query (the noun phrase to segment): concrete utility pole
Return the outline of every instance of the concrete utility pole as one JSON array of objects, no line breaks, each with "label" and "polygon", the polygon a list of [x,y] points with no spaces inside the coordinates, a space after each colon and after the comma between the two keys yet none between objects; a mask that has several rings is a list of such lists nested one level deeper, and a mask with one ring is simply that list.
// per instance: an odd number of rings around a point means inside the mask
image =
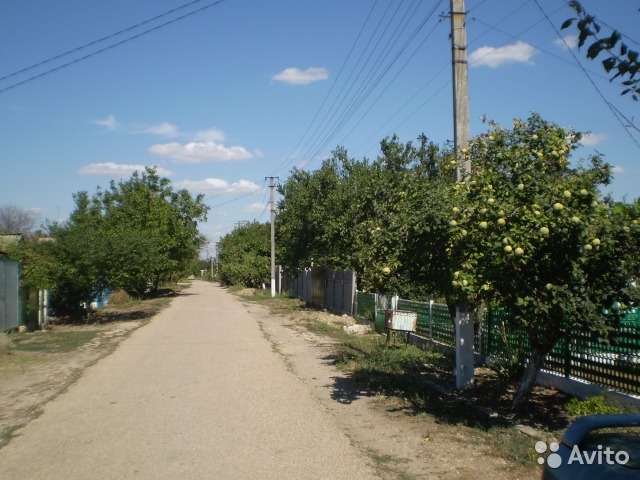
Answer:
[{"label": "concrete utility pole", "polygon": [[[465,153],[469,143],[469,112],[468,73],[466,27],[466,12],[464,0],[451,0],[451,29],[454,118],[454,147],[457,163],[456,181],[464,181],[469,178],[471,171],[471,164],[470,157]],[[473,349],[474,339],[473,316],[467,305],[459,305],[456,310],[456,386],[459,390],[473,387],[474,371],[474,354]]]},{"label": "concrete utility pole", "polygon": [[454,114],[454,148],[458,161],[456,181],[462,181],[470,175],[471,169],[470,158],[466,155],[461,155],[462,150],[468,148],[469,138],[469,105],[468,82],[467,44],[466,33],[466,13],[464,0],[451,0],[451,29],[452,51],[453,92]]},{"label": "concrete utility pole", "polygon": [[276,277],[275,273],[276,268],[275,267],[275,204],[274,200],[275,184],[274,180],[279,178],[279,176],[275,176],[266,176],[265,179],[270,179],[270,198],[271,220],[271,283],[270,281],[271,296],[275,298],[276,292],[275,277]]}]

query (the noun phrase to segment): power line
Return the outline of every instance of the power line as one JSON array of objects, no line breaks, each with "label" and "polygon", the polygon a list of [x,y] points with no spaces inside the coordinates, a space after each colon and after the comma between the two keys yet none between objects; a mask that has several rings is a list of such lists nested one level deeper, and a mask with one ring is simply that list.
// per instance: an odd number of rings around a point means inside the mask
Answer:
[{"label": "power line", "polygon": [[[401,60],[407,49],[435,12],[442,0],[419,22],[413,31],[408,30],[408,21],[415,17],[415,4],[406,9],[401,16],[398,9],[385,24],[381,23],[390,16],[383,15],[360,56],[353,68],[349,77],[323,118],[313,135],[315,139],[308,147],[306,154],[315,157],[348,122],[370,96],[384,78],[391,73],[394,66]],[[391,52],[400,39],[402,33],[410,32],[404,42]],[[348,82],[355,75],[356,81]],[[387,43],[381,47],[383,40]],[[401,20],[395,21],[396,16]],[[389,35],[384,34],[391,31]],[[337,107],[333,108],[338,103]]]},{"label": "power line", "polygon": [[263,187],[257,190],[254,190],[248,193],[235,198],[219,204],[213,205],[209,207],[214,208],[225,205],[254,194],[259,192],[265,189],[267,187]]},{"label": "power line", "polygon": [[611,112],[637,147],[640,149],[640,144],[631,132],[627,126],[616,113],[609,101],[605,97],[600,89],[593,80],[574,52],[566,43],[566,42],[555,25],[551,20],[537,0],[534,0],[534,2],[540,10],[548,22],[552,27],[560,39],[562,39],[576,63],[579,67],[599,96],[605,103],[607,107]]},{"label": "power line", "polygon": [[[347,106],[347,110],[343,111],[339,118],[339,123],[330,131],[323,144],[319,145],[314,156],[327,146],[331,140],[347,123],[369,97],[380,83],[384,77],[388,75],[392,68],[405,52],[409,45],[432,17],[443,0],[440,0],[405,41],[396,53],[392,55],[388,55],[389,48],[385,47],[385,50],[379,55],[379,59],[390,56],[393,59],[387,63],[382,69],[379,61],[370,68],[367,82],[360,87],[356,93],[356,97],[352,98]],[[398,70],[389,83],[383,90],[383,94],[403,70],[412,58],[411,55],[403,66]],[[372,103],[370,107],[362,118],[366,115],[382,96],[380,94]],[[429,33],[422,43],[424,43],[435,29],[435,27]],[[396,37],[393,43],[398,41],[400,37]],[[373,75],[375,66],[376,70],[377,76]],[[391,45],[388,41],[387,46]]]},{"label": "power line", "polygon": [[[375,0],[364,22],[361,27],[359,32],[346,57],[342,64],[340,69],[334,81],[333,81],[329,90],[325,96],[320,106],[300,139],[292,151],[288,158],[292,158],[303,140],[307,135],[325,105],[338,81],[340,79],[349,59],[354,51],[355,47],[363,33],[365,28],[368,23],[377,4],[378,0]],[[284,160],[276,170],[282,170],[289,162],[289,160]]]},{"label": "power line", "polygon": [[[245,190],[246,188],[250,188],[250,186],[246,185],[240,185],[240,186],[228,190],[222,193],[214,195],[205,195],[206,200],[210,200],[224,196],[236,192],[240,190]],[[256,185],[262,179],[259,179],[255,181],[251,181],[250,180],[251,184]],[[259,191],[259,188],[258,190],[255,191]]]},{"label": "power line", "polygon": [[[0,94],[17,87],[65,68],[122,45],[144,36],[153,32],[184,19],[202,12],[210,8],[219,5],[226,0],[217,0],[217,1],[170,20],[113,44],[107,46],[55,67],[49,69],[41,73],[27,78],[0,89]],[[81,46],[79,49],[86,48]],[[48,63],[46,61],[42,63]]]},{"label": "power line", "polygon": [[120,35],[133,30],[190,6],[203,1],[204,0],[193,0],[193,1],[178,7],[126,28],[78,47],[69,50],[62,53],[19,70],[7,75],[0,77],[0,81],[2,81],[28,71],[60,59],[64,57]]}]

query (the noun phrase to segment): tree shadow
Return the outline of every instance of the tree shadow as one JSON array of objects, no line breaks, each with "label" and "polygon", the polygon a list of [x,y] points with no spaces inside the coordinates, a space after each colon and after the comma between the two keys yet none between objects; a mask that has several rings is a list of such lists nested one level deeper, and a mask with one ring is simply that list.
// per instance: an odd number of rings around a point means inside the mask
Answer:
[{"label": "tree shadow", "polygon": [[[451,425],[460,425],[486,431],[495,427],[506,427],[520,424],[543,430],[554,431],[566,428],[571,421],[564,407],[570,396],[554,390],[537,387],[528,401],[515,411],[511,404],[516,385],[512,382],[504,382],[490,376],[476,376],[477,382],[475,388],[461,391],[455,390],[455,375],[411,364],[403,373],[391,373],[372,368],[358,368],[354,371],[340,376],[333,377],[331,398],[342,404],[349,404],[361,398],[381,395],[402,400],[387,409],[391,412],[400,412],[413,416],[427,414],[431,416],[439,423]],[[336,356],[332,355],[322,359],[335,365]]]}]

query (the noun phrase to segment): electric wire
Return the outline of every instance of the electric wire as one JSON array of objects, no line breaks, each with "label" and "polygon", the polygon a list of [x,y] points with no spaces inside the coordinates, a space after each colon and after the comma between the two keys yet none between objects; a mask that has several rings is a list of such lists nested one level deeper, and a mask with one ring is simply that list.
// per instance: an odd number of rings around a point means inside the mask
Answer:
[{"label": "electric wire", "polygon": [[439,25],[440,21],[439,23],[435,25],[424,39],[419,44],[411,55],[407,59],[401,68],[392,78],[387,84],[381,91],[369,107],[360,117],[355,123],[353,127],[347,132],[343,138],[339,143],[343,143],[346,139],[353,131],[362,120],[367,116],[374,106],[381,98],[387,91],[400,74],[415,57],[415,56]]},{"label": "electric wire", "polygon": [[[247,185],[243,185],[228,190],[222,193],[221,193],[214,195],[206,195],[205,198],[207,200],[211,200],[220,197],[228,195],[235,192],[249,188]],[[261,180],[262,179],[259,179],[255,181],[250,181],[252,185],[257,185]]]},{"label": "electric wire", "polygon": [[[369,47],[373,48],[378,43],[372,41],[376,32],[379,32],[384,19],[387,18],[390,22],[393,17],[388,17],[388,12],[391,7],[390,1],[377,24],[373,29],[373,33],[370,37],[361,53],[343,84],[342,87],[325,113],[319,124],[309,140],[303,145],[302,150],[306,153],[300,157],[304,158],[307,151],[311,151],[315,149],[316,139],[323,135],[338,109],[335,104],[342,98],[346,98],[355,84],[355,80],[351,81],[353,76],[364,57]],[[363,70],[361,68],[356,80],[358,79]],[[332,111],[334,113],[329,119],[328,116]],[[402,2],[398,2],[398,7],[400,6]],[[321,127],[322,129],[318,135],[318,131]],[[345,92],[345,90],[349,85],[349,89]],[[312,142],[310,147],[309,142]]]},{"label": "electric wire", "polygon": [[609,102],[594,81],[573,51],[566,43],[566,41],[560,33],[555,25],[537,0],[534,0],[534,2],[540,10],[545,18],[552,27],[558,36],[558,37],[562,39],[577,64],[589,82],[596,91],[598,95],[605,103],[607,107],[626,132],[636,146],[640,149],[640,144],[638,141],[614,110]]},{"label": "electric wire", "polygon": [[376,7],[378,0],[375,0],[363,24],[362,25],[358,34],[339,70],[327,93],[324,98],[311,121],[300,139],[288,157],[280,164],[276,170],[278,171],[282,170],[289,161],[288,159],[294,157],[294,156],[302,142],[309,132],[333,91],[334,87],[336,86],[344,71],[349,59],[353,53],[356,45],[361,37]]},{"label": "electric wire", "polygon": [[[256,190],[252,190],[252,191],[245,194],[229,200],[215,205],[210,205],[210,208],[215,208],[221,206],[223,206],[241,199],[257,193],[265,189],[267,187],[263,187],[261,188]],[[206,204],[206,200],[204,203]]]},{"label": "electric wire", "polygon": [[139,33],[107,46],[60,65],[51,68],[41,73],[34,75],[5,87],[0,89],[0,94],[63,69],[70,66],[83,61],[117,47],[130,42],[172,24],[202,12],[210,8],[219,5],[226,0],[218,0],[209,4],[153,27]]},{"label": "electric wire", "polygon": [[[390,73],[393,66],[401,59],[404,52],[433,15],[441,2],[439,2],[410,34],[404,42],[393,54],[389,54],[390,50],[398,41],[400,37],[397,33],[387,40],[387,44],[372,65],[369,60],[368,81],[360,83],[355,95],[348,100],[344,99],[340,106],[338,120],[334,121],[335,114],[330,118],[330,122],[326,124],[319,137],[312,146],[314,154],[309,156],[313,159],[320,152],[345,125],[362,105],[380,83],[383,78]],[[411,6],[405,13],[404,18],[411,17]],[[393,57],[383,66],[381,60],[386,57]],[[398,32],[405,28],[396,28],[394,32]],[[360,67],[360,71],[358,79],[364,70]],[[374,44],[379,45],[382,37]],[[368,59],[372,59],[372,53],[370,53]],[[354,89],[350,87],[348,94]],[[400,26],[405,26],[401,21]]]},{"label": "electric wire", "polygon": [[[329,133],[329,135],[321,145],[317,149],[316,153],[311,157],[314,157],[329,144],[338,132],[342,130],[349,120],[368,98],[386,75],[391,71],[391,67],[399,60],[411,41],[413,40],[431,17],[438,6],[440,1],[420,24],[409,37],[395,55],[389,55],[389,51],[395,44],[399,40],[399,36],[395,36],[393,43],[389,40],[383,51],[380,54],[375,64],[371,66],[366,76],[368,80],[362,84],[341,115],[338,122]],[[385,66],[381,65],[382,59],[390,57],[393,59]],[[409,62],[407,61],[402,68],[401,67],[393,78],[391,84]],[[407,9],[404,19],[410,13]],[[370,107],[371,109],[375,104],[375,100]],[[398,31],[399,24],[394,34]],[[411,14],[415,13],[415,8]]]},{"label": "electric wire", "polygon": [[11,73],[0,77],[0,81],[1,81],[11,78],[20,74],[60,59],[71,54],[75,53],[97,44],[116,37],[122,34],[136,29],[142,26],[160,19],[171,14],[191,6],[205,0],[193,0],[193,1],[175,8],[126,28],[113,33],[75,48],[68,50],[64,52]]}]

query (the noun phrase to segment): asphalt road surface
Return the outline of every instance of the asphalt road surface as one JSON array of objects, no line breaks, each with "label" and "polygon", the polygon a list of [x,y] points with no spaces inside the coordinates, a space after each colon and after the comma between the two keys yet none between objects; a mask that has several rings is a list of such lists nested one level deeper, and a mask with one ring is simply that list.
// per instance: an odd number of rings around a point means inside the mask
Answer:
[{"label": "asphalt road surface", "polygon": [[147,325],[137,330],[112,353],[85,371],[81,378],[64,393],[46,405],[42,414],[18,432],[9,444],[0,450],[0,479],[81,479],[366,479],[376,476],[366,457],[352,445],[332,416],[288,369],[285,363],[261,332],[255,316],[234,297],[215,285],[197,281]]}]

